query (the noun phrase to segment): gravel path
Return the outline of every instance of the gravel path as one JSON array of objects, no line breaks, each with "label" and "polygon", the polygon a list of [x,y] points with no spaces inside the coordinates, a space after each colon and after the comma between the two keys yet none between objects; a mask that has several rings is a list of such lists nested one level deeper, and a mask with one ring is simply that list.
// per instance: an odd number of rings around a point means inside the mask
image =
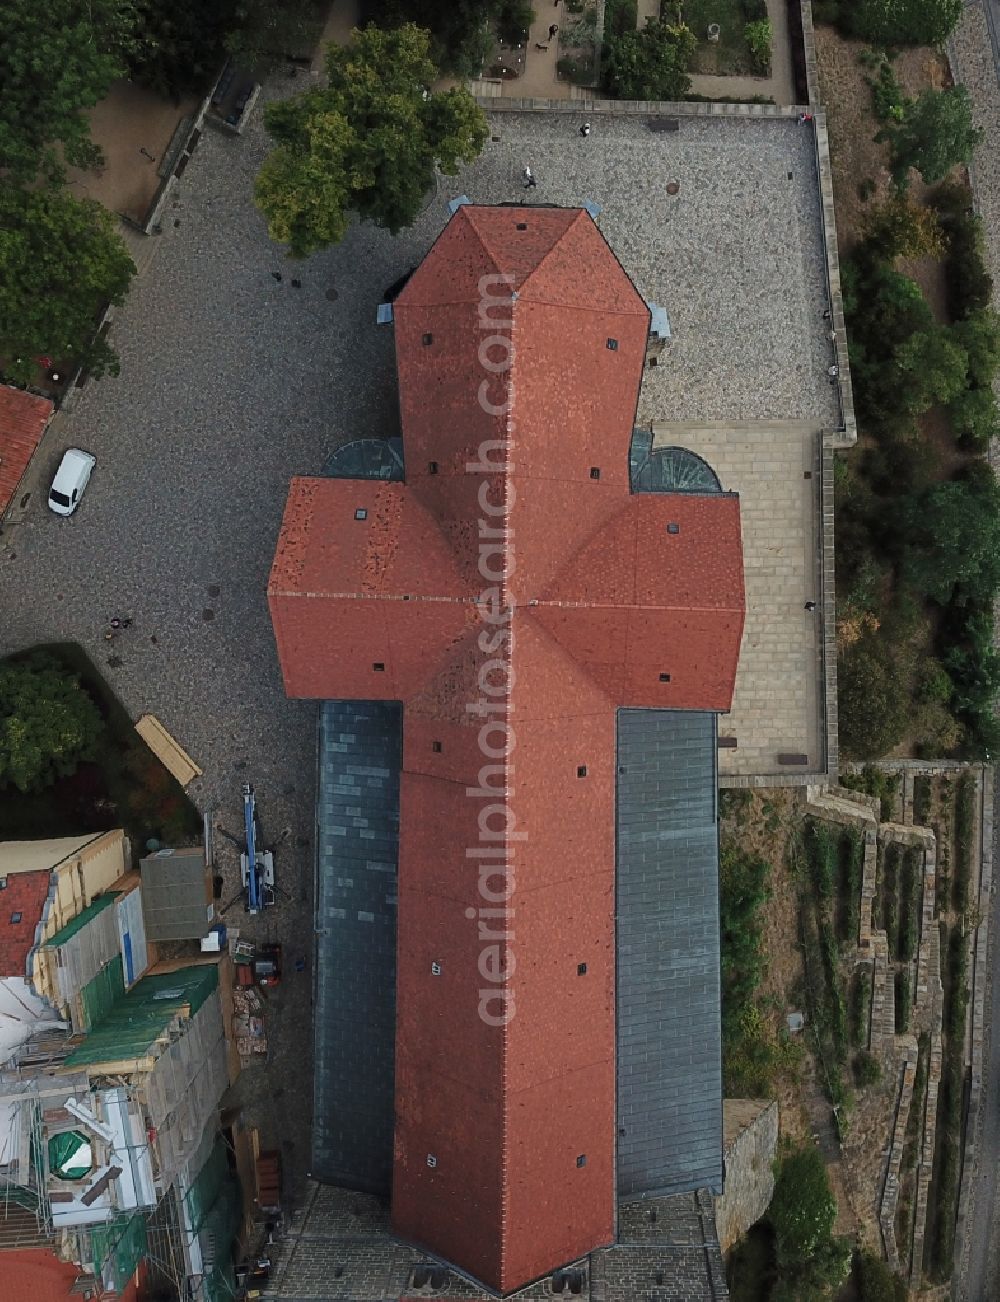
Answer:
[{"label": "gravel path", "polygon": [[[976,1302],[1000,1295],[1000,1203],[998,1199],[998,1167],[1000,1151],[1000,1035],[993,1033],[1000,1025],[1000,984],[994,978],[997,938],[1000,933],[1000,892],[993,894],[986,1005],[987,1017],[984,1050],[986,1069],[981,1110],[982,1128],[977,1145],[970,1206],[966,1217],[966,1244],[969,1256],[961,1297]],[[1000,286],[1000,154],[997,131],[1000,120],[1000,83],[998,79],[998,55],[992,43],[986,10],[980,0],[968,3],[949,49],[954,79],[967,87],[972,100],[974,120],[984,133],[970,169],[977,209],[983,220],[986,262],[996,285]],[[989,456],[995,469],[1000,468],[1000,450],[994,445]],[[995,796],[1000,800],[1000,778]],[[993,853],[1000,852],[999,839]]]}]

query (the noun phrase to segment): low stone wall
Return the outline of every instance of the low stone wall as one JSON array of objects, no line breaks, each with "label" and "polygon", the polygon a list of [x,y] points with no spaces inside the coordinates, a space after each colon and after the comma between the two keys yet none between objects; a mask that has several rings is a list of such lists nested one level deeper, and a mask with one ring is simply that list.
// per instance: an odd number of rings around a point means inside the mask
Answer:
[{"label": "low stone wall", "polygon": [[893,1131],[886,1173],[880,1200],[879,1221],[886,1257],[892,1269],[898,1272],[900,1262],[895,1230],[895,1218],[899,1192],[900,1174],[905,1136],[916,1073],[917,1057],[917,1046],[913,1044],[907,1047],[901,1070],[901,1076]]},{"label": "low stone wall", "polygon": [[715,1217],[718,1240],[723,1253],[727,1252],[765,1212],[770,1202],[774,1187],[773,1163],[776,1151],[779,1125],[779,1110],[776,1101],[725,1099],[723,1105],[725,1192],[715,1199]]}]

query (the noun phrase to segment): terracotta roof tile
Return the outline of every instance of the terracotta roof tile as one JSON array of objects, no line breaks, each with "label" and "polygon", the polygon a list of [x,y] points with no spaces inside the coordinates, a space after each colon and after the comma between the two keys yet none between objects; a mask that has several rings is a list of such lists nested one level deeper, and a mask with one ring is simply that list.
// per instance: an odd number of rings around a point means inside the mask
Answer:
[{"label": "terracotta roof tile", "polygon": [[[611,1241],[614,1232],[615,1054],[614,938],[616,711],[623,705],[722,710],[731,702],[744,610],[739,506],[735,497],[631,494],[629,454],[649,322],[648,310],[589,217],[580,210],[461,207],[396,302],[394,311],[407,483],[296,480],[292,487],[267,592],[286,686],[290,696],[402,700],[404,708],[400,809],[394,1227],[502,1292]],[[507,1025],[492,1024],[482,1016],[484,925],[518,1013]],[[481,284],[507,268],[519,294],[480,318]],[[516,922],[503,922],[504,862],[513,869]],[[498,746],[509,724],[517,742],[510,755],[492,758],[480,730],[492,720],[487,746]],[[489,699],[491,715],[467,707]]]},{"label": "terracotta roof tile", "polygon": [[51,883],[51,874],[47,871],[8,874],[6,887],[0,891],[0,977],[24,977],[27,973],[27,956],[36,943],[36,934],[41,922]]},{"label": "terracotta roof tile", "polygon": [[47,399],[7,386],[0,386],[0,517],[10,504],[53,411],[53,404]]}]

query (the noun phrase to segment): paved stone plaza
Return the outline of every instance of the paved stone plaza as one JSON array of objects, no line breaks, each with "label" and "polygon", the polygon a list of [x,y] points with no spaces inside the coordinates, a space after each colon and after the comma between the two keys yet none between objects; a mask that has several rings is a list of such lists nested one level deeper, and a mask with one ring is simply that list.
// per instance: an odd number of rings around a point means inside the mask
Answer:
[{"label": "paved stone plaza", "polygon": [[[529,161],[539,181],[533,203],[602,203],[600,225],[642,293],[668,308],[675,336],[642,390],[640,421],[799,422],[819,429],[837,424],[835,395],[828,381],[823,258],[811,129],[791,119],[681,118],[677,132],[653,133],[643,118],[594,114],[591,137],[578,136],[580,114],[502,112],[493,117],[495,141],[463,176],[443,179],[415,227],[396,238],[370,227],[354,227],[341,246],[295,265],[271,245],[252,201],[253,179],[268,146],[259,114],[242,139],[206,132],[165,214],[155,254],[112,326],[122,374],[88,386],[50,428],[26,484],[32,495],[0,536],[0,653],[45,641],[78,640],[101,666],[109,659],[103,631],[111,615],[130,615],[135,625],[113,646],[122,663],[106,670],[132,716],[153,711],[206,772],[189,790],[226,830],[240,834],[240,783],[255,782],[266,844],[275,844],[278,882],[291,897],[256,921],[255,934],[285,943],[287,978],[268,1006],[269,1065],[244,1072],[239,1088],[266,1147],[281,1141],[292,1186],[304,1178],[311,1116],[310,974],[295,974],[289,958],[311,953],[316,706],[284,698],[265,599],[266,581],[291,475],[320,473],[330,451],[349,437],[398,433],[392,331],[374,324],[383,289],[421,259],[447,219],[447,200],[463,192],[482,203],[523,201],[521,170]],[[63,450],[73,444],[94,452],[98,464],[81,509],[69,520],[55,519],[45,508],[45,488]],[[228,897],[237,889],[236,847],[219,835],[217,844]],[[237,904],[227,918],[251,931]],[[282,80],[281,92],[303,86]]]}]

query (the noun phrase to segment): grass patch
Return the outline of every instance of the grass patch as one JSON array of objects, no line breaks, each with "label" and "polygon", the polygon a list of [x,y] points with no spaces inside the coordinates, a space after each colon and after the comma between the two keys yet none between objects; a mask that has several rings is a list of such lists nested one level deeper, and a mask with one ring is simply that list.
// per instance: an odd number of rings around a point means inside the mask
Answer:
[{"label": "grass patch", "polygon": [[913,791],[913,820],[915,824],[926,825],[930,811],[931,801],[931,778],[924,775],[919,775],[914,778]]},{"label": "grass patch", "polygon": [[811,819],[806,825],[803,846],[805,861],[799,899],[799,938],[803,956],[807,1013],[824,1092],[833,1107],[839,1135],[843,1139],[849,1114],[853,1107],[853,1097],[843,1074],[848,1061],[848,1014],[833,921],[834,903],[832,896],[837,872],[837,844],[826,825]]},{"label": "grass patch", "polygon": [[859,932],[860,905],[864,852],[864,839],[855,829],[845,829],[840,836],[838,851],[838,905],[837,912],[838,934],[841,943],[856,944]]},{"label": "grass patch", "polygon": [[960,1171],[962,1112],[964,1081],[963,1049],[968,998],[967,983],[966,939],[963,924],[955,925],[948,936],[946,926],[942,923],[942,953],[946,954],[944,992],[944,1043],[939,1091],[934,1167],[929,1196],[928,1213],[931,1226],[927,1251],[927,1267],[932,1278],[939,1282],[947,1282],[952,1276]]},{"label": "grass patch", "polygon": [[763,909],[770,896],[770,864],[726,841],[720,856],[720,918],[721,922],[723,1071],[724,1088],[727,1096],[754,1097],[770,1094],[774,1075],[793,1066],[799,1050],[785,1030],[778,1033],[762,1011],[757,994],[766,966],[763,945]]},{"label": "grass patch", "polygon": [[848,789],[877,797],[880,802],[880,821],[885,822],[893,821],[893,816],[896,798],[899,791],[901,776],[898,772],[889,773],[872,765],[865,765],[860,772],[844,774],[840,780],[840,785]]},{"label": "grass patch", "polygon": [[[745,18],[741,0],[682,0],[681,11],[683,20],[699,41],[692,68],[695,73],[724,74],[748,74],[752,72],[750,53],[744,36]],[[718,42],[712,43],[707,40],[708,29],[711,24],[718,24],[720,31]]]},{"label": "grass patch", "polygon": [[861,964],[855,968],[851,978],[849,1030],[851,1044],[857,1048],[865,1047],[868,1042],[868,1037],[873,984],[873,971],[870,964]]},{"label": "grass patch", "polygon": [[896,937],[895,957],[898,962],[910,962],[914,957],[916,952],[921,912],[922,888],[922,854],[916,847],[908,847],[903,851],[900,878],[899,924]]},{"label": "grass patch", "polygon": [[39,654],[55,661],[77,676],[99,709],[105,724],[94,760],[82,763],[70,777],[60,779],[43,791],[0,799],[0,839],[37,839],[124,828],[131,841],[134,857],[143,854],[149,838],[168,845],[184,845],[201,840],[202,816],[181,787],[137,734],[127,711],[82,648],[76,643],[45,644],[10,657],[10,662],[29,663]]},{"label": "grass patch", "polygon": [[965,772],[959,780],[955,805],[955,857],[952,884],[952,900],[955,911],[963,917],[968,910],[970,881],[972,874],[972,854],[975,835],[974,825],[976,798],[976,784],[972,774]]}]

